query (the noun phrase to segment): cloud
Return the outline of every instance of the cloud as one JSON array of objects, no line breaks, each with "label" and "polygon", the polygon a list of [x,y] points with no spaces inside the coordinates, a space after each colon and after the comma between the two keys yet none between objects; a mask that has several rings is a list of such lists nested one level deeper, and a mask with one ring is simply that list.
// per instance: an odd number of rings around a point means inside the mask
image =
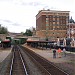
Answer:
[{"label": "cloud", "polygon": [[27,2],[29,3],[25,2],[22,2],[21,5],[25,5],[32,6],[40,6],[45,5],[45,4],[38,2]]},{"label": "cloud", "polygon": [[8,20],[1,20],[8,23],[12,23],[12,21]]},{"label": "cloud", "polygon": [[11,24],[14,26],[21,26],[21,24],[15,23]]},{"label": "cloud", "polygon": [[8,20],[4,20],[0,19],[0,23],[4,25],[6,24],[7,25],[18,26],[22,26],[20,24],[12,22],[13,21]]},{"label": "cloud", "polygon": [[21,30],[24,31],[26,29],[31,28],[29,27],[35,26],[36,28],[36,17],[35,16],[37,15],[38,11],[43,9],[44,7],[44,9],[57,10],[70,10],[71,12],[71,14],[75,20],[75,9],[74,11],[75,4],[75,0],[0,0],[0,22],[3,26],[7,26],[10,31],[14,31],[17,32],[15,31],[20,32]]},{"label": "cloud", "polygon": [[0,23],[12,23],[12,21],[8,20],[6,20],[0,19]]},{"label": "cloud", "polygon": [[45,4],[39,1],[33,1],[35,0],[31,1],[28,0],[28,1],[23,0],[25,1],[21,0],[13,0],[12,2],[17,5],[30,6],[40,6],[45,5]]}]

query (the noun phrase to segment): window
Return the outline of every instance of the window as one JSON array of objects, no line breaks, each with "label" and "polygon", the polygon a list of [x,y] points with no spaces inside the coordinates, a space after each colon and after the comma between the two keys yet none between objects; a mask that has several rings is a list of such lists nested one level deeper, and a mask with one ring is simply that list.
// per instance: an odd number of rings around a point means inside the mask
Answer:
[{"label": "window", "polygon": [[48,22],[48,20],[45,21]]},{"label": "window", "polygon": [[46,18],[46,21],[50,20],[48,19],[50,18]]},{"label": "window", "polygon": [[49,27],[46,27],[46,30],[49,30]]},{"label": "window", "polygon": [[47,18],[50,16],[46,15],[46,19]]},{"label": "window", "polygon": [[55,25],[55,22],[53,22],[53,25]]},{"label": "window", "polygon": [[59,24],[59,22],[56,23]]},{"label": "window", "polygon": [[46,26],[49,26],[49,24],[46,24]]}]

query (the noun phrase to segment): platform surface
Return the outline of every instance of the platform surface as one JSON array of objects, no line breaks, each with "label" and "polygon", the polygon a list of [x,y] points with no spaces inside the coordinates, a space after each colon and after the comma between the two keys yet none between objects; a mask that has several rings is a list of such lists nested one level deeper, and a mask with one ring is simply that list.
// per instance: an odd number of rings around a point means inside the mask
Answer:
[{"label": "platform surface", "polygon": [[30,46],[24,45],[22,46],[26,47],[31,50],[43,57],[53,63],[61,69],[70,74],[70,75],[74,75],[75,73],[75,52],[71,53],[73,52],[67,52],[66,50],[66,56],[65,58],[62,51],[61,55],[61,58],[58,57],[58,53],[56,58],[53,58],[53,49],[49,50],[51,49],[42,49],[44,50],[40,49],[34,48]]},{"label": "platform surface", "polygon": [[10,48],[8,49],[0,49],[0,62],[1,62],[10,54],[11,50]]}]

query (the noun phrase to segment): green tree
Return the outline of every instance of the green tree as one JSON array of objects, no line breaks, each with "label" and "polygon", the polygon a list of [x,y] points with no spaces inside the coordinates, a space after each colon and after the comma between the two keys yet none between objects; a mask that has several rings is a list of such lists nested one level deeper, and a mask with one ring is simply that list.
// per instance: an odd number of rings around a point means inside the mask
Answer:
[{"label": "green tree", "polygon": [[0,34],[7,34],[8,32],[7,28],[4,27],[0,25]]},{"label": "green tree", "polygon": [[33,33],[30,29],[26,29],[26,32],[22,35],[28,36],[32,36]]}]

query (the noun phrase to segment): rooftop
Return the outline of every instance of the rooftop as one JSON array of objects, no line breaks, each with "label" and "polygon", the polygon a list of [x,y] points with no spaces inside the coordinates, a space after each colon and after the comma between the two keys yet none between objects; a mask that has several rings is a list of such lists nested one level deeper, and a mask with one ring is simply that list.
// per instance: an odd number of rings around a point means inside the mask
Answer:
[{"label": "rooftop", "polygon": [[72,16],[70,20],[69,19],[70,23],[75,23],[75,22],[72,18]]}]

